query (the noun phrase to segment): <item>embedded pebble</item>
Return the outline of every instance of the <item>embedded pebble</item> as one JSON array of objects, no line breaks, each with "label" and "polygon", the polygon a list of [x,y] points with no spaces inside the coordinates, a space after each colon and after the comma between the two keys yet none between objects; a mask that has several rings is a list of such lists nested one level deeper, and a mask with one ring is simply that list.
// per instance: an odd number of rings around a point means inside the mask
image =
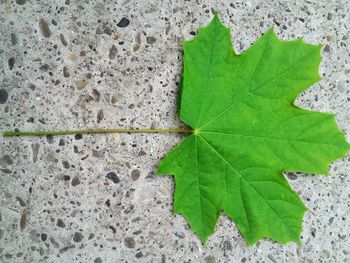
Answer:
[{"label": "embedded pebble", "polygon": [[71,184],[72,186],[76,186],[80,184],[81,182],[78,176],[76,176],[72,179]]},{"label": "embedded pebble", "polygon": [[154,44],[156,41],[157,40],[153,37],[147,37],[146,40],[148,44]]},{"label": "embedded pebble", "polygon": [[17,35],[15,33],[11,33],[10,37],[11,41],[11,43],[13,46],[17,45],[18,41]]},{"label": "embedded pebble", "polygon": [[28,219],[27,217],[27,213],[25,210],[21,215],[19,224],[20,226],[20,230],[23,231],[27,226]]},{"label": "embedded pebble", "polygon": [[114,172],[109,172],[108,174],[107,172],[106,178],[113,181],[115,183],[119,183],[120,181],[120,180],[116,173]]},{"label": "embedded pebble", "polygon": [[68,44],[63,34],[61,32],[60,36],[60,40],[63,46],[67,46]]},{"label": "embedded pebble", "polygon": [[127,27],[130,23],[129,19],[128,19],[125,17],[124,17],[118,22],[117,26],[120,27]]},{"label": "embedded pebble", "polygon": [[47,236],[44,232],[42,235],[41,233],[41,239],[42,241],[46,241],[47,240]]},{"label": "embedded pebble", "polygon": [[75,137],[75,140],[79,140],[83,138],[83,135],[81,134],[77,134],[73,137]]},{"label": "embedded pebble", "polygon": [[330,46],[327,44],[326,44],[323,49],[324,52],[330,52]]},{"label": "embedded pebble", "polygon": [[135,42],[136,42],[133,48],[134,53],[135,52],[139,50],[141,46],[141,34],[142,33],[138,32],[135,38]]},{"label": "embedded pebble", "polygon": [[83,238],[83,237],[82,233],[78,232],[75,232],[73,236],[74,243],[75,242],[80,242]]},{"label": "embedded pebble", "polygon": [[78,56],[76,54],[72,53],[70,53],[67,57],[67,59],[73,62],[74,62],[78,60]]},{"label": "embedded pebble", "polygon": [[8,98],[8,94],[7,90],[3,89],[0,89],[0,104],[3,104],[7,102]]},{"label": "embedded pebble", "polygon": [[51,32],[48,24],[44,18],[40,18],[39,23],[39,27],[42,35],[46,38],[50,38],[51,34]]},{"label": "embedded pebble", "polygon": [[65,224],[62,219],[59,218],[57,221],[56,225],[61,228],[65,228],[66,225]]},{"label": "embedded pebble", "polygon": [[40,146],[40,144],[39,143],[35,143],[31,145],[32,149],[33,157],[32,159],[34,163],[36,163],[38,159],[38,154]]},{"label": "embedded pebble", "polygon": [[26,0],[16,0],[16,4],[20,5],[24,5],[26,2]]},{"label": "embedded pebble", "polygon": [[8,66],[10,70],[12,70],[15,64],[15,59],[16,58],[12,57],[8,59]]},{"label": "embedded pebble", "polygon": [[78,80],[74,82],[76,83],[75,84],[78,90],[82,90],[83,89],[88,85],[88,81],[86,80]]},{"label": "embedded pebble", "polygon": [[124,243],[127,248],[134,248],[135,246],[135,240],[131,237],[127,237],[124,239]]},{"label": "embedded pebble", "polygon": [[290,180],[294,180],[298,179],[298,177],[295,173],[291,172],[289,172],[288,171],[287,176]]},{"label": "embedded pebble", "polygon": [[109,57],[108,55],[109,59],[110,59],[112,60],[116,58],[118,51],[118,50],[115,45],[112,45],[112,46],[109,51]]},{"label": "embedded pebble", "polygon": [[99,123],[103,120],[104,116],[104,113],[102,109],[100,109],[97,114],[97,123]]},{"label": "embedded pebble", "polygon": [[140,175],[140,171],[136,169],[131,172],[131,177],[133,181],[135,181],[139,179]]},{"label": "embedded pebble", "polygon": [[63,75],[65,78],[69,78],[70,76],[70,74],[68,69],[65,65],[63,68]]}]

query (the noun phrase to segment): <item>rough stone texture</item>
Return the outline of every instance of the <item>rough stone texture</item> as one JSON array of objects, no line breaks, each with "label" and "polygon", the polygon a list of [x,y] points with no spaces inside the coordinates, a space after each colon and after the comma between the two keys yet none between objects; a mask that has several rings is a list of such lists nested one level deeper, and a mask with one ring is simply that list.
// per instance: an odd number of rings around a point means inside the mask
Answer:
[{"label": "rough stone texture", "polygon": [[[0,3],[0,73],[0,89],[4,90],[0,106],[0,126],[2,130],[57,130],[89,128],[120,128],[183,127],[176,114],[178,86],[182,63],[182,40],[192,38],[199,26],[206,25],[211,19],[213,10],[219,10],[224,23],[231,27],[235,50],[242,53],[271,25],[282,39],[302,37],[308,42],[325,44],[320,72],[324,79],[306,91],[297,99],[297,104],[307,109],[336,113],[339,126],[350,136],[350,46],[349,39],[350,7],[347,0],[307,1],[170,1],[46,1],[4,1]],[[350,262],[350,166],[348,157],[332,163],[329,177],[291,173],[287,178],[309,208],[304,218],[301,247],[294,244],[281,245],[269,240],[263,240],[249,248],[232,222],[224,215],[220,216],[215,233],[204,248],[181,215],[173,215],[172,206],[174,182],[171,177],[153,175],[160,159],[184,137],[176,134],[104,134],[98,135],[0,138],[0,262],[338,262]],[[118,174],[119,180],[117,184],[105,177],[111,170]],[[124,17],[131,22],[124,27],[116,26]],[[131,175],[134,170],[140,171],[138,179],[134,181]],[[97,117],[102,108],[104,118]]]}]

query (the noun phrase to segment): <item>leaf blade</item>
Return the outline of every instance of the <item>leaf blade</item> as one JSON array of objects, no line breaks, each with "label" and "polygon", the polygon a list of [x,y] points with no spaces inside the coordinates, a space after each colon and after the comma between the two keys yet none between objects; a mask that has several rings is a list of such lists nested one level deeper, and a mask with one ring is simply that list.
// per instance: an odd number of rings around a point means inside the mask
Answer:
[{"label": "leaf blade", "polygon": [[184,43],[184,69],[181,95],[180,118],[194,129],[194,133],[173,149],[160,163],[158,173],[174,174],[176,183],[176,188],[174,196],[174,212],[182,213],[204,244],[209,236],[214,230],[216,222],[221,210],[225,212],[235,223],[250,246],[262,238],[268,237],[284,244],[291,241],[300,244],[301,224],[306,207],[282,175],[283,171],[297,171],[321,174],[327,174],[329,164],[336,159],[344,157],[350,149],[344,135],[338,128],[333,114],[315,112],[298,108],[293,103],[298,94],[319,80],[318,68],[321,60],[320,46],[306,44],[303,40],[285,41],[279,40],[273,30],[269,30],[251,47],[241,55],[234,54],[229,30],[221,24],[216,15],[208,27],[201,29],[199,33],[193,40]]}]

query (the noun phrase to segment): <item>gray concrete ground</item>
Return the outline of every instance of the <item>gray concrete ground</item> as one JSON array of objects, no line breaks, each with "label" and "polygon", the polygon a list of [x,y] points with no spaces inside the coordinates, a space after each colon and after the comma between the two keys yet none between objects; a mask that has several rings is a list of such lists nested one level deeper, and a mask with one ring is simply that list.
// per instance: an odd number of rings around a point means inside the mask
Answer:
[{"label": "gray concrete ground", "polygon": [[[336,113],[339,125],[350,140],[350,87],[349,42],[350,6],[347,0],[271,1],[148,1],[85,1],[63,0],[54,1],[16,0],[2,0],[0,6],[0,130],[57,130],[91,128],[122,128],[181,127],[176,111],[178,85],[182,59],[182,40],[192,38],[199,26],[206,25],[212,17],[212,10],[220,10],[222,22],[232,28],[234,47],[237,52],[243,52],[271,25],[282,39],[304,37],[307,42],[325,44],[320,72],[324,79],[302,94],[296,104],[308,109]],[[337,161],[330,166],[330,177],[290,173],[286,175],[292,186],[299,194],[309,209],[304,218],[301,247],[294,244],[281,245],[267,239],[259,241],[255,246],[249,248],[232,222],[224,215],[220,216],[215,233],[204,248],[182,216],[173,216],[172,207],[174,183],[172,177],[155,177],[154,172],[160,160],[184,136],[171,134],[108,134],[104,135],[85,135],[81,138],[73,136],[0,138],[0,262],[270,262],[350,262],[350,170],[348,157]]]}]

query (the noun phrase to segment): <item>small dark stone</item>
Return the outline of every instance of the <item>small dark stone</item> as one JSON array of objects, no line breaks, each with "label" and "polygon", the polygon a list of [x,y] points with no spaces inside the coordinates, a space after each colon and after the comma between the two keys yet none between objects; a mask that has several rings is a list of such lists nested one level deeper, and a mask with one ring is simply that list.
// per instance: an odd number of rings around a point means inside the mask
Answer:
[{"label": "small dark stone", "polygon": [[82,139],[83,135],[82,137],[82,134],[76,134],[75,136],[75,140],[79,140]]},{"label": "small dark stone", "polygon": [[116,25],[119,27],[127,27],[130,23],[129,19],[128,19],[124,17],[119,21],[120,22]]},{"label": "small dark stone", "polygon": [[133,181],[135,181],[139,179],[140,175],[140,171],[136,169],[131,172],[131,177]]},{"label": "small dark stone", "polygon": [[109,51],[109,59],[113,60],[114,58],[115,60],[118,50],[115,45],[112,45],[112,46]]},{"label": "small dark stone", "polygon": [[60,249],[59,248],[59,253],[64,253],[68,251],[70,249],[74,249],[75,247],[75,245],[68,245],[70,246],[66,246]]},{"label": "small dark stone", "polygon": [[110,27],[106,26],[105,26],[103,30],[104,33],[108,35],[112,35],[112,31]]},{"label": "small dark stone", "polygon": [[96,34],[103,34],[103,29],[101,27],[97,27],[96,32]]},{"label": "small dark stone", "polygon": [[136,258],[140,258],[143,257],[143,253],[141,251],[139,252],[135,255]]},{"label": "small dark stone", "polygon": [[138,154],[138,156],[143,156],[147,154],[145,151],[141,150]]},{"label": "small dark stone", "polygon": [[19,203],[21,207],[26,207],[26,203],[22,198],[17,196],[16,199]]},{"label": "small dark stone", "polygon": [[49,65],[47,64],[43,64],[45,65],[42,65],[38,68],[41,70],[45,72],[48,71],[49,67]]},{"label": "small dark stone", "polygon": [[8,155],[4,155],[3,158],[3,159],[7,164],[12,165],[13,163],[13,162],[12,158]]},{"label": "small dark stone", "polygon": [[65,144],[65,143],[64,139],[60,139],[59,142],[59,146],[64,146]]},{"label": "small dark stone", "polygon": [[315,237],[316,233],[316,229],[314,227],[313,229],[312,227],[311,232],[312,237]]},{"label": "small dark stone", "polygon": [[147,37],[146,40],[148,44],[152,44],[156,42],[156,39],[153,37]]},{"label": "small dark stone", "polygon": [[70,180],[70,176],[66,175],[63,176],[65,177],[63,177],[65,181],[69,181]]},{"label": "small dark stone", "polygon": [[46,241],[47,239],[47,234],[43,233],[42,235],[41,233],[41,239],[42,241]]},{"label": "small dark stone", "polygon": [[49,38],[51,36],[51,32],[49,28],[48,24],[45,19],[41,18],[40,18],[39,22],[39,26],[41,33],[45,38]]},{"label": "small dark stone", "polygon": [[128,214],[133,211],[134,207],[134,205],[131,205],[125,209],[124,212],[126,214]]},{"label": "small dark stone", "polygon": [[116,228],[115,227],[110,225],[109,228],[109,230],[110,228],[115,235],[116,233]]},{"label": "small dark stone", "polygon": [[2,104],[6,103],[8,98],[8,94],[7,90],[3,89],[0,89],[0,104]]},{"label": "small dark stone", "polygon": [[36,85],[32,84],[34,83],[29,83],[29,88],[33,91],[37,90],[36,89]]},{"label": "small dark stone", "polygon": [[83,235],[79,232],[75,232],[73,236],[74,243],[75,242],[79,242],[83,239]]},{"label": "small dark stone", "polygon": [[77,176],[75,176],[72,181],[72,183],[71,181],[72,186],[76,186],[80,184],[81,183],[79,177]]},{"label": "small dark stone", "polygon": [[62,164],[65,169],[69,169],[70,167],[70,165],[68,161],[62,161]]},{"label": "small dark stone", "polygon": [[323,50],[325,51],[323,52],[330,52],[330,46],[327,44],[326,44]]},{"label": "small dark stone", "polygon": [[174,232],[175,236],[180,237],[178,238],[183,239],[185,236],[186,235],[182,232],[175,232],[175,234]]},{"label": "small dark stone", "polygon": [[135,246],[135,240],[131,237],[127,237],[124,239],[124,243],[127,248],[134,248]]},{"label": "small dark stone", "polygon": [[11,39],[11,43],[14,47],[18,42],[18,41],[17,37],[15,33],[11,33],[10,37]]},{"label": "small dark stone", "polygon": [[191,31],[190,34],[194,36],[195,34],[196,36],[196,32],[195,31]]},{"label": "small dark stone", "polygon": [[142,233],[142,231],[140,230],[138,230],[132,233],[135,235],[138,235]]},{"label": "small dark stone", "polygon": [[103,120],[104,116],[104,113],[102,109],[100,109],[97,114],[97,123],[99,123]]},{"label": "small dark stone", "polygon": [[99,257],[97,257],[94,261],[94,263],[102,263],[103,262],[101,258]]},{"label": "small dark stone", "polygon": [[114,172],[109,172],[108,174],[107,172],[106,178],[113,181],[115,183],[119,183],[120,181],[120,180],[116,173]]},{"label": "small dark stone", "polygon": [[52,144],[54,139],[53,136],[54,135],[47,135],[46,138],[48,143],[51,144]]},{"label": "small dark stone", "polygon": [[19,223],[21,231],[22,231],[26,228],[28,220],[27,219],[27,215],[26,211],[24,211],[21,216],[20,218],[20,222]]},{"label": "small dark stone", "polygon": [[107,199],[105,203],[107,207],[110,207],[111,205],[110,199]]},{"label": "small dark stone", "polygon": [[3,173],[7,174],[11,174],[13,172],[9,169],[5,169],[7,168],[3,169],[0,169]]},{"label": "small dark stone", "polygon": [[62,219],[58,219],[56,223],[57,226],[61,228],[65,228],[66,225],[65,224]]},{"label": "small dark stone", "polygon": [[287,175],[287,176],[290,180],[294,180],[298,179],[297,175],[296,174],[292,172],[288,172]]},{"label": "small dark stone", "polygon": [[273,22],[278,26],[280,26],[280,22],[278,20],[274,19],[273,18]]},{"label": "small dark stone", "polygon": [[16,0],[16,4],[20,5],[24,5],[26,2],[26,0]]},{"label": "small dark stone", "polygon": [[63,68],[63,76],[66,78],[70,77],[70,74],[67,67],[65,65]]},{"label": "small dark stone", "polygon": [[14,66],[15,62],[15,58],[14,57],[10,57],[12,58],[9,58],[8,63],[9,69],[12,70]]},{"label": "small dark stone", "polygon": [[74,144],[73,149],[74,153],[78,153],[79,151],[78,152],[78,147],[75,145]]},{"label": "small dark stone", "polygon": [[65,39],[64,35],[62,34],[60,34],[60,37],[61,43],[65,46],[69,45],[68,44],[66,40]]}]

